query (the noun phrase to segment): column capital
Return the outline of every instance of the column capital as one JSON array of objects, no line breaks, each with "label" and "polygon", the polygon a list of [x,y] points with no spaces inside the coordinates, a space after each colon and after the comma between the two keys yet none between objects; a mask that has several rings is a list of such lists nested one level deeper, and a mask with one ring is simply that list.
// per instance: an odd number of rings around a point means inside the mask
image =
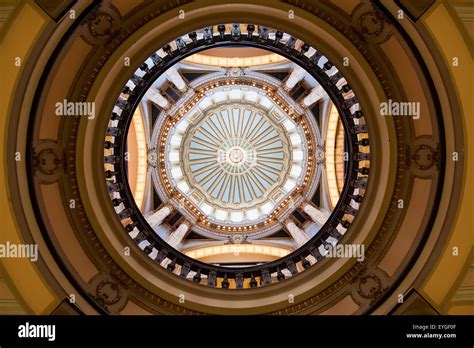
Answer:
[{"label": "column capital", "polygon": [[164,208],[168,208],[170,211],[171,212],[175,210],[175,208],[172,204],[168,202],[169,203],[167,203],[160,208],[160,209]]},{"label": "column capital", "polygon": [[310,239],[303,229],[301,229],[298,227],[293,219],[287,219],[285,225],[292,238],[293,238],[297,245],[299,247],[304,244]]},{"label": "column capital", "polygon": [[312,201],[306,199],[301,203],[300,207],[305,211],[305,207],[307,209],[315,209],[319,211],[322,210],[316,206]]},{"label": "column capital", "polygon": [[191,222],[187,220],[183,220],[180,224],[180,226],[182,225],[186,225],[189,230],[192,226],[193,225],[192,222]]},{"label": "column capital", "polygon": [[285,218],[283,222],[286,227],[289,223],[292,223],[296,225],[296,223],[294,219],[290,217],[286,217],[288,218]]}]

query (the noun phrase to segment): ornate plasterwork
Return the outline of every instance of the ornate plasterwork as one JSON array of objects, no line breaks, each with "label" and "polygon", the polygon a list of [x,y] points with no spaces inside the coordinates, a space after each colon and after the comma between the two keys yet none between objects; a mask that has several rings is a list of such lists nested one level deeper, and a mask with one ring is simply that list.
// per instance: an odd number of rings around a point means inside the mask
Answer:
[{"label": "ornate plasterwork", "polygon": [[64,151],[56,141],[45,139],[40,142],[34,149],[33,154],[33,173],[38,180],[42,183],[49,184],[57,181],[59,177],[64,170],[66,162]]},{"label": "ornate plasterwork", "polygon": [[[431,135],[421,135],[416,138],[411,146],[407,147],[407,163],[415,175],[422,178],[429,178],[439,170],[440,159],[441,157],[439,149],[439,144]],[[453,160],[455,159],[456,155],[454,152],[453,156]]]},{"label": "ornate plasterwork", "polygon": [[[156,136],[156,150],[161,162],[153,176],[155,187],[164,202],[175,196],[181,203],[177,208],[183,215],[194,214],[198,223],[192,229],[207,236],[220,236],[224,233],[233,232],[268,235],[281,227],[278,216],[289,211],[285,207],[298,195],[303,194],[306,199],[313,193],[321,171],[317,169],[314,159],[322,157],[316,153],[315,144],[321,136],[312,132],[318,131],[304,113],[300,115],[280,97],[276,90],[264,84],[245,78],[227,80],[221,76],[195,90],[195,96],[188,99],[188,103],[181,106],[175,115],[165,116],[154,126],[161,130]],[[250,140],[232,136],[232,132],[238,128],[239,117],[232,119],[235,110],[247,116],[240,118],[244,132],[251,117],[252,123],[244,134],[253,136]],[[243,181],[234,181],[234,196],[230,200],[232,177],[241,176]],[[222,171],[221,178],[230,182],[207,182],[205,178],[218,178]],[[232,163],[231,153],[236,156],[241,155],[242,163]],[[229,114],[227,131],[221,127],[225,124],[225,112]],[[250,143],[257,140],[257,146],[266,145],[259,149]],[[206,162],[210,167],[203,166],[202,157],[210,161]],[[228,192],[224,189],[219,192],[224,184],[229,186]],[[266,173],[268,182],[262,183]],[[243,150],[241,154],[236,152],[232,150]],[[215,152],[208,157],[209,151]],[[236,187],[240,194],[235,194]]]},{"label": "ornate plasterwork", "polygon": [[97,302],[111,313],[119,313],[127,303],[128,299],[128,293],[125,285],[112,275],[103,273],[99,273],[92,277],[88,284],[90,292]]}]

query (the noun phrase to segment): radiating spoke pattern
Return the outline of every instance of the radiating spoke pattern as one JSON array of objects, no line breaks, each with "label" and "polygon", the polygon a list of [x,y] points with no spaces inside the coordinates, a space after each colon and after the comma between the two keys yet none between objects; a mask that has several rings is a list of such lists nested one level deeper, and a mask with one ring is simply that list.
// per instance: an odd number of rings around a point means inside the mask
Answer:
[{"label": "radiating spoke pattern", "polygon": [[284,167],[285,156],[284,141],[281,134],[277,132],[275,124],[259,110],[254,110],[237,105],[218,109],[212,113],[195,127],[190,135],[188,155],[191,181],[209,195],[213,199],[219,200],[221,204],[239,204],[253,201],[261,197],[279,181],[280,175]]},{"label": "radiating spoke pattern", "polygon": [[[201,103],[208,106],[194,114],[192,119],[182,118],[171,132],[170,144],[174,144],[168,155],[169,171],[176,187],[200,208],[210,220],[236,225],[252,223],[266,217],[296,186],[304,175],[305,157],[300,155],[306,152],[302,133],[297,124],[288,118],[275,118],[273,112],[277,107],[269,102],[265,95],[250,95],[253,101],[229,101],[230,91],[227,97],[216,92],[220,102],[208,100]],[[241,93],[240,98],[251,98]],[[222,102],[226,97],[228,102]]]}]

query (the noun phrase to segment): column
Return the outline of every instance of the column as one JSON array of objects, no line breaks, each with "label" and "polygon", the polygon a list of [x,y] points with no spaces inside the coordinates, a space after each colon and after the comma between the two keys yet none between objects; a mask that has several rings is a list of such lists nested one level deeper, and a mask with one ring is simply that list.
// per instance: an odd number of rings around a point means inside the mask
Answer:
[{"label": "column", "polygon": [[325,223],[329,215],[324,212],[320,210],[319,210],[310,204],[306,203],[303,208],[304,212],[310,216],[313,221],[321,226]]},{"label": "column", "polygon": [[167,216],[171,213],[172,209],[170,206],[166,205],[157,211],[146,217],[147,222],[149,223],[152,228],[157,225],[160,225]]},{"label": "column", "polygon": [[321,99],[321,98],[326,97],[326,94],[323,88],[319,85],[318,85],[311,90],[310,94],[307,95],[303,100],[302,106],[304,107],[308,107],[312,105]]},{"label": "column", "polygon": [[187,87],[185,82],[179,73],[176,68],[172,67],[166,71],[165,74],[166,78],[182,92],[186,91]]},{"label": "column", "polygon": [[178,228],[173,232],[170,235],[168,239],[168,244],[176,249],[177,249],[177,246],[181,243],[184,238],[190,227],[188,222],[185,222],[180,224]]},{"label": "column", "polygon": [[304,69],[298,65],[295,65],[290,75],[285,82],[285,84],[284,88],[288,91],[294,88],[297,83],[303,79],[306,73],[305,69]]},{"label": "column", "polygon": [[169,108],[169,103],[167,99],[157,90],[155,88],[151,88],[148,92],[147,90],[146,96],[149,100],[161,107],[165,109]]},{"label": "column", "polygon": [[288,231],[299,247],[306,243],[309,239],[309,238],[303,230],[297,227],[294,221],[290,219],[288,219],[285,223],[286,227]]}]

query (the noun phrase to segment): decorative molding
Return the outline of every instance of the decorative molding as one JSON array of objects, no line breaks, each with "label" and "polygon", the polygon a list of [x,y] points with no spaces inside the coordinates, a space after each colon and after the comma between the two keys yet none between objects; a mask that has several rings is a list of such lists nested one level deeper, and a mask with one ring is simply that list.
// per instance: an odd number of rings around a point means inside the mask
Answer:
[{"label": "decorative molding", "polygon": [[32,167],[33,165],[33,175],[38,179],[41,184],[50,184],[56,182],[59,178],[61,174],[63,174],[66,166],[65,159],[65,155],[64,151],[58,143],[53,140],[46,139],[38,141],[40,142],[34,147],[33,152]]},{"label": "decorative molding", "polygon": [[390,25],[387,21],[382,13],[374,8],[369,2],[363,2],[358,5],[352,13],[352,24],[355,31],[367,42],[376,44],[380,44],[386,41],[391,35]]},{"label": "decorative molding", "polygon": [[114,6],[109,3],[104,3],[87,17],[83,26],[83,32],[82,36],[84,40],[93,45],[104,45],[111,41],[111,39],[117,36],[120,32],[122,24],[122,19],[118,10]]},{"label": "decorative molding", "polygon": [[126,288],[117,278],[109,274],[100,273],[91,278],[88,285],[90,289],[91,294],[99,304],[109,312],[117,314],[124,308],[128,300],[128,296]]},{"label": "decorative molding", "polygon": [[441,155],[439,152],[439,143],[436,142],[433,136],[429,135],[422,135],[417,137],[414,141],[408,148],[407,160],[410,168],[415,175],[422,178],[428,178],[430,177],[439,170],[439,164]]},{"label": "decorative molding", "polygon": [[364,267],[354,280],[352,280],[351,295],[355,302],[362,304],[360,305],[367,304],[372,305],[388,288],[389,282],[389,278],[387,274],[382,270],[378,268],[369,267],[371,268]]}]

